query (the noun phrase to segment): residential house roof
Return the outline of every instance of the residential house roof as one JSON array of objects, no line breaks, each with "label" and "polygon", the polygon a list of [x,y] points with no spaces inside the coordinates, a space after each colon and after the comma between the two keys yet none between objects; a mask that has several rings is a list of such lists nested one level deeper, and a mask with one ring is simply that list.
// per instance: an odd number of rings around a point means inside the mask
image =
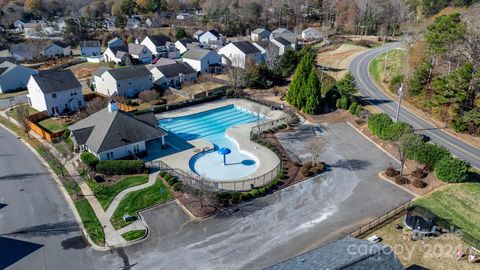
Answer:
[{"label": "residential house roof", "polygon": [[152,113],[140,116],[136,116],[132,114],[118,110],[110,112],[107,107],[76,123],[69,127],[77,143],[81,145],[87,145],[90,150],[98,153],[103,152],[120,147],[128,145],[161,137],[167,134],[164,130],[156,127],[158,123]]},{"label": "residential house roof", "polygon": [[257,45],[266,50],[271,44],[272,42],[269,40],[262,40],[254,43],[258,44]]},{"label": "residential house roof", "polygon": [[275,29],[275,30],[271,32],[275,34],[280,34],[285,33],[292,34],[294,33],[289,30],[285,28],[277,28],[279,29]]},{"label": "residential house roof", "polygon": [[80,47],[100,47],[100,42],[97,40],[82,40],[84,41],[80,41]]},{"label": "residential house roof", "polygon": [[115,42],[120,41],[122,41],[123,44],[123,41],[117,37],[116,37],[112,39],[107,42],[108,46],[109,46]]},{"label": "residential house roof", "polygon": [[7,72],[7,71],[12,69],[16,67],[17,65],[8,61],[6,61],[1,63],[0,64],[0,76]]},{"label": "residential house roof", "polygon": [[39,51],[36,45],[30,44],[21,43],[17,44],[13,44],[10,49],[12,54],[12,55],[27,58],[29,57],[34,58],[38,55]]},{"label": "residential house roof", "polygon": [[94,72],[95,76],[100,76],[105,72],[107,72],[117,81],[129,79],[151,75],[151,74],[148,69],[144,66],[130,66],[132,67],[128,67],[113,69],[106,69],[101,67]]},{"label": "residential house roof", "polygon": [[167,58],[162,57],[158,59],[155,63],[156,66],[160,66],[164,65],[175,64],[176,62],[175,60]]},{"label": "residential house roof", "polygon": [[32,75],[32,77],[39,86],[41,91],[44,93],[50,93],[67,90],[75,88],[81,88],[81,85],[71,70],[50,70],[46,71],[41,71],[37,74]]},{"label": "residential house roof", "polygon": [[303,30],[302,31],[302,32],[313,31],[318,32],[319,34],[319,30],[315,28],[311,27],[309,27]]},{"label": "residential house roof", "polygon": [[330,269],[378,269],[401,270],[405,269],[401,263],[389,247],[381,244],[374,244],[367,241],[350,237],[346,237],[305,253],[299,255],[269,267],[265,270],[288,270],[293,269],[297,270]]},{"label": "residential house roof", "polygon": [[150,36],[146,36],[144,40],[147,38],[149,38],[155,46],[165,46],[167,42],[171,42],[171,40],[168,36],[162,35],[148,35]]},{"label": "residential house roof", "polygon": [[232,44],[245,54],[259,53],[261,51],[250,42],[246,41],[238,41],[236,42],[232,42]]},{"label": "residential house roof", "polygon": [[172,64],[159,66],[153,67],[158,69],[165,77],[170,78],[176,77],[180,74],[189,74],[196,73],[196,70],[191,67],[188,63],[176,63]]},{"label": "residential house roof", "polygon": [[198,39],[194,38],[183,38],[178,41],[184,46],[187,47],[187,44],[195,43],[199,43]]},{"label": "residential house roof", "polygon": [[71,45],[66,44],[66,43],[59,41],[55,41],[52,43],[60,47],[65,48],[69,47]]},{"label": "residential house roof", "polygon": [[128,52],[131,54],[135,55],[139,55],[141,54],[143,50],[147,50],[147,48],[143,45],[139,44],[129,43],[128,46]]},{"label": "residential house roof", "polygon": [[258,28],[253,31],[251,32],[254,34],[259,34],[263,32],[270,32],[264,28]]},{"label": "residential house roof", "polygon": [[282,37],[277,37],[273,39],[275,40],[284,46],[290,46],[292,43],[284,38]]},{"label": "residential house roof", "polygon": [[205,32],[202,30],[197,30],[194,34],[194,35],[199,36]]},{"label": "residential house roof", "polygon": [[111,50],[114,55],[119,58],[124,57],[122,56],[128,53],[128,47],[126,45],[122,45],[120,46],[115,46],[106,48],[110,50]]},{"label": "residential house roof", "polygon": [[220,34],[218,33],[219,32],[213,29],[206,31],[209,32],[215,36],[215,37],[220,38]]},{"label": "residential house roof", "polygon": [[181,57],[185,59],[199,60],[203,59],[205,56],[212,52],[213,51],[202,49],[190,49]]}]

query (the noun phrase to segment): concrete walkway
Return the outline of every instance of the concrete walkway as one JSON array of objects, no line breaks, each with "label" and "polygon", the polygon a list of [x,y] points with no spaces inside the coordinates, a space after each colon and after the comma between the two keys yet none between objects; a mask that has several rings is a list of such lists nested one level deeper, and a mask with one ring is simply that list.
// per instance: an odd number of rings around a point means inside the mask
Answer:
[{"label": "concrete walkway", "polygon": [[[116,208],[125,195],[130,192],[135,191],[149,187],[154,184],[159,172],[158,171],[149,175],[149,181],[144,184],[126,189],[116,195],[106,212],[103,208],[88,185],[80,175],[76,169],[75,163],[78,159],[74,157],[66,161],[64,156],[50,143],[34,132],[30,130],[29,134],[41,142],[44,147],[64,165],[68,173],[77,183],[83,195],[88,201],[103,228],[105,236],[106,247],[110,248],[129,245],[129,244],[121,235],[126,232],[133,230],[146,230],[147,228],[146,224],[140,220],[137,220],[130,224],[116,231],[110,222],[110,220]],[[96,246],[87,234],[86,236],[91,244],[97,247],[97,249],[102,249],[102,247]],[[15,119],[9,118],[11,122],[18,126],[22,126]],[[5,110],[0,111],[0,115],[6,118],[8,118]],[[83,223],[79,221],[82,228],[85,230]],[[49,165],[44,162],[44,166],[48,166]],[[67,200],[71,199],[69,196]],[[76,211],[76,209],[71,210]]]}]

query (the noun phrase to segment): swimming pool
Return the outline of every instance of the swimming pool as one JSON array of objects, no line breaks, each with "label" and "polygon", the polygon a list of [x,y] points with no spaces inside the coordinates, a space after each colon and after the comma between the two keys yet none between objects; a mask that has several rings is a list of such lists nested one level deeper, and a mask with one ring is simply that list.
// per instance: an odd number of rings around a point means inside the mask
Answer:
[{"label": "swimming pool", "polygon": [[[166,119],[160,119],[159,123],[164,128],[174,133],[180,137],[188,141],[198,139],[204,139],[214,144],[216,150],[197,155],[190,160],[189,164],[191,169],[196,173],[207,178],[217,180],[232,180],[245,177],[256,171],[258,167],[258,160],[254,155],[240,150],[234,141],[226,136],[225,132],[228,128],[242,124],[252,123],[257,121],[257,116],[247,111],[231,105],[190,115]],[[218,148],[228,147],[232,152],[226,156],[226,165],[223,164],[223,156],[217,153]]]}]

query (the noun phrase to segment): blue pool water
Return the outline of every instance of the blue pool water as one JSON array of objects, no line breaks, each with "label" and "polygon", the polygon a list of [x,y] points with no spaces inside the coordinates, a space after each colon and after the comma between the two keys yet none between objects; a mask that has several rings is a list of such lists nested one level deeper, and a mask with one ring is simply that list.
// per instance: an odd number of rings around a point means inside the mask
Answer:
[{"label": "blue pool water", "polygon": [[[160,119],[160,125],[164,128],[174,133],[187,141],[197,139],[205,139],[215,145],[215,151],[208,152],[195,157],[190,160],[190,166],[192,170],[198,174],[211,179],[220,180],[229,180],[238,179],[250,175],[257,169],[258,165],[256,159],[251,153],[240,152],[235,142],[225,136],[225,131],[230,127],[242,124],[251,123],[257,121],[257,116],[232,105],[185,116],[168,119]],[[226,156],[227,165],[223,165],[223,157],[216,150],[223,147],[228,147],[232,152]]]}]

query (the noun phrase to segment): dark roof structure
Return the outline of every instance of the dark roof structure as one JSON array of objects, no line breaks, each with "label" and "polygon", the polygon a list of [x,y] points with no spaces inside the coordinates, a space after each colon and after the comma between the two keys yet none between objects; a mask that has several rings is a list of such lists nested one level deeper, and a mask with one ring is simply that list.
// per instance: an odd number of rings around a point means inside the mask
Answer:
[{"label": "dark roof structure", "polygon": [[277,37],[273,39],[275,40],[281,44],[285,46],[290,46],[292,43],[284,38],[282,37]]},{"label": "dark roof structure", "polygon": [[404,270],[404,267],[389,247],[381,244],[376,244],[363,240],[350,237],[344,238],[281,262],[267,268],[269,270],[289,270],[293,269],[298,270],[337,269],[344,269],[367,270],[375,269],[386,270]]},{"label": "dark roof structure", "polygon": [[165,46],[167,42],[171,42],[171,40],[168,36],[162,35],[150,35],[146,37],[145,38],[145,39],[148,38],[152,41],[155,46]]},{"label": "dark roof structure", "polygon": [[80,47],[100,47],[100,42],[97,40],[82,40],[84,41],[80,41]]},{"label": "dark roof structure", "polygon": [[138,44],[130,43],[128,45],[128,53],[135,55],[139,55],[141,54],[143,50],[149,50],[143,45]]},{"label": "dark roof structure", "polygon": [[187,44],[195,43],[199,43],[198,39],[194,38],[182,38],[182,39],[178,41],[185,47],[187,47]]},{"label": "dark roof structure", "polygon": [[152,113],[148,113],[141,116],[137,116],[120,110],[109,111],[107,107],[69,127],[77,144],[82,145],[86,145],[92,151],[98,153],[124,146],[161,137],[168,133],[157,127],[158,123]]},{"label": "dark roof structure", "polygon": [[150,76],[151,74],[148,69],[144,66],[131,66],[129,67],[120,68],[114,69],[107,69],[103,67],[101,67],[94,72],[95,77],[96,76],[101,76],[104,72],[108,72],[114,79],[118,81],[123,80],[129,79],[146,76]]},{"label": "dark roof structure", "polygon": [[215,37],[220,38],[220,34],[218,33],[219,32],[213,29],[210,30],[207,31],[211,33],[215,36]]},{"label": "dark roof structure", "polygon": [[69,47],[69,45],[63,42],[59,41],[55,41],[52,43],[60,47],[65,48]]},{"label": "dark roof structure", "polygon": [[40,89],[43,93],[52,93],[60,91],[69,90],[75,88],[81,88],[81,85],[71,70],[49,70],[47,71],[40,71],[39,74],[34,74],[31,78],[35,80],[35,82],[39,85]]},{"label": "dark roof structure", "polygon": [[192,68],[189,64],[185,63],[173,63],[175,64],[164,65],[154,67],[157,68],[166,78],[171,78],[179,76],[179,74],[189,74],[196,73],[196,70]]},{"label": "dark roof structure", "polygon": [[232,42],[232,44],[244,53],[246,54],[259,53],[260,51],[259,49],[250,42],[246,41],[239,41],[235,42]]},{"label": "dark roof structure", "polygon": [[186,52],[182,57],[182,58],[187,59],[200,60],[202,59],[210,53],[212,53],[212,51],[204,49],[199,49],[199,48],[197,49],[191,49]]}]

